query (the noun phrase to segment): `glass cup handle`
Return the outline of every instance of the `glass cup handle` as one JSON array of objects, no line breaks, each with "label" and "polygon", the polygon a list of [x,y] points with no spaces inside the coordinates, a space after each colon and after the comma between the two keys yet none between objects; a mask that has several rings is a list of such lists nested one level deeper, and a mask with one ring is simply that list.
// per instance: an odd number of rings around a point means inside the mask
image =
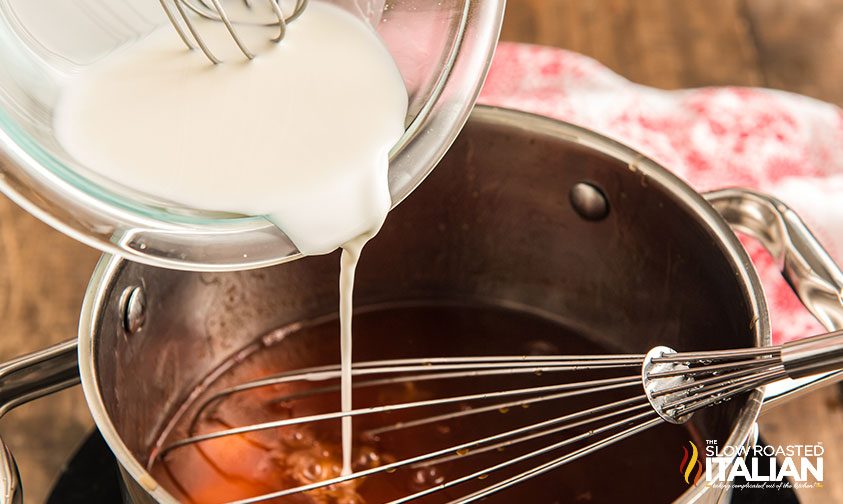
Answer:
[{"label": "glass cup handle", "polygon": [[[797,214],[781,201],[771,196],[748,189],[734,188],[709,192],[703,195],[707,200],[735,230],[758,240],[772,256],[783,276],[803,304],[828,331],[843,329],[843,272]],[[786,380],[766,387],[764,405],[765,410],[781,403],[784,398],[792,399],[822,386],[843,380],[843,371],[833,371],[795,380]]]},{"label": "glass cup handle", "polygon": [[[27,354],[0,365],[0,417],[18,406],[28,402],[78,384],[80,380],[78,371],[77,354],[77,342],[75,338],[42,350]],[[22,504],[23,500],[22,486],[17,466],[13,456],[7,445],[0,438],[0,497],[2,504]]]}]

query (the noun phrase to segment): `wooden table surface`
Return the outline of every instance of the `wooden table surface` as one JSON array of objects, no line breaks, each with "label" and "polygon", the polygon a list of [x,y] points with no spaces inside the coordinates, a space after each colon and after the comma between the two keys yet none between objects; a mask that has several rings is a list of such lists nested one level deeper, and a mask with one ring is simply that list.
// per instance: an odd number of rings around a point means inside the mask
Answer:
[{"label": "wooden table surface", "polygon": [[[560,46],[592,56],[626,77],[643,84],[666,88],[725,84],[773,87],[798,92],[843,105],[843,0],[510,0],[502,39]],[[0,313],[3,336],[0,340],[1,360],[75,336],[79,309],[87,280],[99,254],[40,223],[4,198],[0,198]],[[50,483],[82,435],[92,425],[79,387],[17,409],[0,422],[0,433],[17,454],[29,503],[43,503]],[[823,441],[826,447],[826,489],[802,492],[803,503],[843,502],[843,409],[835,388],[775,409],[762,422],[763,435],[772,443]]]}]

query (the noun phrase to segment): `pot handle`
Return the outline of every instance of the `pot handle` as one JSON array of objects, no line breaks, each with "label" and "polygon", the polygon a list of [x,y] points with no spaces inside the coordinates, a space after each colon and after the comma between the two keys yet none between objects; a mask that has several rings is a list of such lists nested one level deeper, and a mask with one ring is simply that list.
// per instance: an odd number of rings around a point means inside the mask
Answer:
[{"label": "pot handle", "polygon": [[[735,230],[757,239],[773,257],[783,276],[803,304],[828,331],[843,329],[843,272],[797,214],[781,201],[771,196],[747,189],[735,188],[709,192],[703,195],[708,201]],[[765,389],[764,410],[781,404],[785,398],[792,399],[822,386],[843,380],[843,371],[834,371],[796,380],[789,379],[769,386]]]},{"label": "pot handle", "polygon": [[[45,349],[22,356],[0,365],[0,417],[18,406],[28,402],[78,384],[80,380],[78,371],[77,354],[77,339],[72,339]],[[23,500],[21,481],[15,460],[9,449],[0,438],[0,499],[3,504],[21,504]]]}]

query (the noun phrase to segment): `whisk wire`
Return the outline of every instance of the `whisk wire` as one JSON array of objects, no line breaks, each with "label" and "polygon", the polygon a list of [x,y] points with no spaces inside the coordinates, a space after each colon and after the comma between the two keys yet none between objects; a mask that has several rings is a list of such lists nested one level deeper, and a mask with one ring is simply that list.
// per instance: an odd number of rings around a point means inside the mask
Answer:
[{"label": "whisk wire", "polygon": [[[506,450],[508,457],[397,499],[393,503],[408,502],[497,473],[503,478],[452,502],[473,502],[554,469],[665,422],[684,423],[695,412],[788,377],[832,369],[843,364],[843,331],[777,347],[680,353],[666,347],[657,347],[644,355],[440,357],[420,359],[393,359],[355,363],[352,375],[365,379],[355,382],[355,387],[384,387],[418,382],[475,379],[513,375],[527,378],[531,372],[554,381],[559,373],[588,371],[611,372],[620,376],[512,388],[361,408],[346,412],[329,412],[289,418],[198,434],[194,432],[200,418],[210,413],[212,406],[232,395],[262,387],[272,387],[294,382],[316,385],[304,391],[289,391],[267,399],[269,404],[287,403],[316,395],[336,393],[340,369],[336,365],[314,367],[270,376],[211,393],[196,409],[187,437],[164,446],[152,459],[165,459],[173,450],[217,438],[301,424],[399,411],[425,411],[421,416],[369,428],[362,433],[374,439],[394,431],[415,428],[449,420],[498,411],[504,413],[513,408],[612,391],[618,393],[644,389],[630,397],[570,412],[554,413],[552,417],[449,446],[358,471],[237,501],[241,504],[255,503],[327,487],[407,467],[414,470]],[[432,409],[458,404],[459,410],[440,412]],[[536,447],[527,443],[548,440],[548,445]],[[567,446],[573,449],[558,456],[553,453]],[[635,367],[641,374],[627,375],[626,369]],[[530,468],[523,469],[539,459],[546,460]],[[817,346],[820,341],[831,350],[824,351]],[[521,471],[506,477],[506,469]],[[508,452],[518,444],[520,451]]]},{"label": "whisk wire", "polygon": [[787,378],[787,374],[783,371],[779,370],[771,370],[760,375],[754,380],[750,380],[730,387],[722,391],[717,395],[713,395],[707,398],[683,407],[683,414],[690,414],[713,405],[730,399],[738,395],[779,380]]},{"label": "whisk wire", "polygon": [[[223,23],[241,51],[249,60],[254,59],[254,54],[246,46],[235,29],[226,11],[223,7],[220,0],[210,0],[218,14],[219,18]],[[281,16],[281,23],[283,26],[283,13]],[[270,4],[275,4],[274,0],[270,0]]]},{"label": "whisk wire", "polygon": [[[520,374],[571,371],[580,371],[588,369],[607,369],[629,367],[641,367],[643,356],[609,355],[604,357],[600,356],[502,356],[380,360],[355,363],[352,372],[353,377],[414,372],[425,372],[420,374],[353,383],[354,388],[418,381],[513,374]],[[225,397],[263,387],[273,386],[298,381],[324,381],[339,378],[341,371],[339,365],[326,365],[301,369],[243,383],[212,394],[200,404],[199,413]],[[278,397],[273,401],[277,403],[340,389],[337,384]]]},{"label": "whisk wire", "polygon": [[591,393],[638,385],[640,379],[636,376],[632,376],[534,387],[466,395],[387,405],[376,406],[344,412],[336,412],[317,414],[254,424],[193,436],[173,443],[162,450],[159,456],[163,457],[174,449],[195,443],[223,437],[302,424],[364,415],[379,414],[417,408],[457,403],[461,403],[507,397],[555,392],[563,390],[573,390],[580,393]]},{"label": "whisk wire", "polygon": [[[397,423],[384,427],[365,431],[366,434],[377,435],[396,430],[416,427],[444,420],[449,420],[461,417],[496,411],[505,411],[511,408],[520,407],[528,407],[532,404],[579,396],[623,388],[638,384],[631,381],[627,382],[622,382],[595,387],[581,389],[548,395],[541,395],[537,397],[510,402],[493,404],[485,407],[476,407],[431,417],[426,417],[416,420]],[[596,409],[584,411],[592,414]]]},{"label": "whisk wire", "polygon": [[[511,458],[492,466],[446,482],[393,501],[389,504],[397,504],[411,501],[454,486],[463,483],[467,482],[556,450],[594,436],[640,420],[656,417],[655,413],[651,411],[629,417],[612,423],[540,448],[519,456]],[[578,450],[553,461],[561,465],[578,457],[572,457]],[[545,471],[538,472],[535,468],[515,477],[524,475],[526,480]],[[459,502],[469,502],[483,497],[479,496],[472,500],[473,494],[459,499]],[[488,487],[491,488],[504,484],[513,478]],[[604,440],[593,444],[606,446]],[[539,469],[547,464],[542,464]]]},{"label": "whisk wire", "polygon": [[697,367],[676,369],[668,371],[654,371],[648,375],[652,379],[703,374],[708,374],[737,368],[744,369],[759,368],[767,366],[771,360],[761,359],[750,359],[752,360],[727,362],[700,366]]},{"label": "whisk wire", "polygon": [[[256,55],[247,45],[234,25],[241,24],[256,24],[254,23],[240,23],[233,20],[223,5],[223,0],[159,0],[167,18],[187,48],[192,51],[198,46],[206,57],[214,64],[218,64],[222,62],[208,46],[192,18],[194,15],[209,20],[222,23],[240,51],[249,60],[255,59]],[[278,34],[269,39],[276,44],[283,40],[286,34],[287,24],[300,16],[307,6],[308,0],[296,0],[292,12],[288,17],[284,13],[279,0],[266,0],[274,18],[272,22],[257,23],[261,26],[277,26]],[[243,0],[243,4],[251,10],[254,4],[249,0]],[[168,2],[173,4],[179,16],[177,17]]]},{"label": "whisk wire", "polygon": [[[464,455],[454,454],[413,465],[411,468],[424,467],[461,459],[509,447],[516,444],[551,435],[599,421],[618,416],[635,411],[651,408],[644,395],[617,402],[611,404],[560,417],[560,421],[574,420],[595,413],[607,410],[611,412],[589,418],[576,421],[551,429],[486,446],[482,448],[474,449]],[[638,403],[634,405],[620,410],[612,411],[615,407],[618,407],[626,403]]]},{"label": "whisk wire", "polygon": [[[595,412],[610,409],[621,403],[627,403],[631,400],[625,400],[591,409],[543,421],[435,451],[379,466],[293,488],[281,490],[256,497],[237,501],[231,504],[249,504],[314,490],[340,484],[355,479],[372,476],[384,472],[388,473],[403,467],[416,465],[430,459],[454,455],[469,455],[476,447],[492,443],[578,418],[587,416]],[[429,494],[479,477],[520,462],[603,433],[647,417],[657,417],[654,411],[647,411],[580,434],[477,472],[465,477],[459,478],[392,502],[397,503],[417,499]],[[549,434],[583,425],[579,423],[565,426],[547,432]],[[648,405],[644,395],[632,399]],[[617,415],[627,412],[624,410],[615,414]],[[630,411],[641,408],[629,408]],[[606,444],[596,443],[602,446]]]},{"label": "whisk wire", "polygon": [[[627,438],[642,432],[662,423],[660,419],[654,415],[645,413],[629,419],[626,423],[642,421],[643,423],[631,427],[600,441],[591,444],[517,475],[451,502],[468,503],[473,502],[522,482],[550,471]],[[622,421],[615,424],[622,425]]]},{"label": "whisk wire", "polygon": [[689,392],[693,390],[701,390],[703,386],[711,384],[717,384],[722,383],[724,379],[733,379],[753,375],[757,373],[757,367],[731,373],[727,376],[718,374],[709,377],[686,381],[682,384],[671,387],[666,387],[653,392],[652,396],[656,398],[664,396],[673,395],[682,392]]},{"label": "whisk wire", "polygon": [[195,27],[184,7],[182,0],[172,0],[181,18],[181,22],[175,18],[165,2],[168,0],[159,0],[167,13],[169,19],[182,40],[191,51],[196,47],[191,43],[187,34],[180,24],[183,22],[191,36],[201,50],[210,61],[215,64],[221,63],[221,60],[217,58],[209,48]]}]

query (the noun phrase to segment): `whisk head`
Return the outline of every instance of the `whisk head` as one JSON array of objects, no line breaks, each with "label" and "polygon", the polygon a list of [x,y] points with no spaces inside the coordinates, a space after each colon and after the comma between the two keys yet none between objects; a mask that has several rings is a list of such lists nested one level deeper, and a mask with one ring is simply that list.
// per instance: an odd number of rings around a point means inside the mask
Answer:
[{"label": "whisk head", "polygon": [[[335,473],[300,485],[235,502],[241,503],[260,502],[297,494],[357,484],[367,478],[405,468],[425,470],[472,459],[476,464],[464,473],[449,479],[442,477],[392,502],[411,502],[442,491],[447,495],[464,487],[470,490],[454,501],[473,502],[557,468],[662,423],[684,423],[695,411],[730,399],[784,375],[779,347],[705,352],[678,353],[666,347],[658,347],[643,355],[442,357],[361,362],[354,364],[354,390],[372,390],[380,403],[346,412],[307,412],[296,416],[294,404],[309,398],[338,392],[339,366],[326,366],[303,369],[254,380],[215,392],[200,403],[192,420],[188,437],[163,447],[151,461],[165,460],[183,448],[234,436],[244,436],[272,429],[283,429],[338,420],[345,416],[378,420],[378,425],[364,427],[363,438],[374,439],[448,422],[471,420],[473,426],[485,425],[487,416],[518,412],[541,404],[546,417],[513,424],[489,435],[479,427],[472,438],[400,459],[385,459],[347,474]],[[261,400],[290,407],[287,418],[199,433],[198,425],[226,403],[260,389],[269,390]],[[452,395],[430,398],[422,396],[409,401],[387,402],[389,387],[418,387],[431,382],[452,383],[455,379],[475,384],[468,394],[462,387],[445,387]],[[565,404],[588,397],[584,408],[566,411]],[[495,388],[485,390],[480,383],[488,378]],[[598,375],[582,381],[585,372]],[[476,490],[476,481],[483,480],[484,485]],[[564,380],[563,376],[574,376],[575,381]]]},{"label": "whisk head", "polygon": [[[247,45],[244,39],[238,32],[237,25],[243,23],[234,21],[222,4],[227,0],[159,0],[170,22],[186,46],[192,50],[198,47],[212,63],[217,64],[223,62],[213,52],[203,38],[195,20],[197,18],[223,23],[239,49],[246,58],[250,60],[254,58],[255,54]],[[287,23],[291,22],[302,14],[309,0],[295,0],[294,8],[289,15],[285,15],[280,4],[280,0],[265,0],[271,12],[274,19],[257,24],[270,27],[277,27],[277,35],[271,38],[274,43],[280,42],[285,36]],[[252,9],[254,0],[240,0],[245,8]]]}]

